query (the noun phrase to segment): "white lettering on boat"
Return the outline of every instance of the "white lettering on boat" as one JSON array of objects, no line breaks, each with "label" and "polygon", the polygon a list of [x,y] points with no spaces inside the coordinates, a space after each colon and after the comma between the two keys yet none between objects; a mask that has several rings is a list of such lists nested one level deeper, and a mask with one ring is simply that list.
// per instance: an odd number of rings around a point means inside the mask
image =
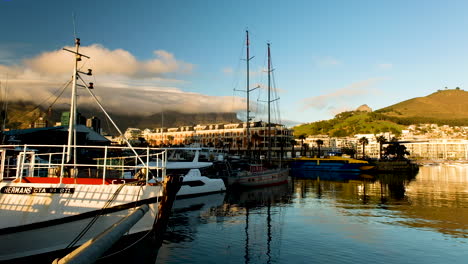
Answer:
[{"label": "white lettering on boat", "polygon": [[62,193],[73,194],[75,190],[75,188],[45,188],[41,187],[39,188],[35,187],[15,186],[5,186],[0,189],[0,193],[5,194],[25,194],[46,193]]}]

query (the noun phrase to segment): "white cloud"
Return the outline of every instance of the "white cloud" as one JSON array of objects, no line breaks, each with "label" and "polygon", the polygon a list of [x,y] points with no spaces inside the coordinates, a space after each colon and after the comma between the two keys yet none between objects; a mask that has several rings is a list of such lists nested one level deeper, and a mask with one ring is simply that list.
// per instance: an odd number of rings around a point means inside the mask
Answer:
[{"label": "white cloud", "polygon": [[222,72],[226,74],[230,74],[229,75],[233,73],[235,71],[230,67],[226,67],[222,69]]},{"label": "white cloud", "polygon": [[380,63],[382,64],[378,64],[377,67],[378,68],[384,70],[388,70],[393,68],[393,64],[387,63]]},{"label": "white cloud", "polygon": [[304,111],[310,109],[322,110],[325,109],[334,114],[338,111],[350,110],[353,109],[349,106],[349,102],[352,100],[358,99],[363,96],[371,94],[377,94],[378,90],[374,88],[374,85],[386,78],[371,78],[369,79],[353,83],[343,88],[334,91],[330,93],[312,97],[306,98],[300,101],[300,111]]},{"label": "white cloud", "polygon": [[316,62],[317,65],[322,67],[333,66],[337,66],[342,64],[342,62],[335,58],[328,56],[329,57],[325,57],[317,59]]},{"label": "white cloud", "polygon": [[[177,86],[187,83],[177,78],[168,78],[192,72],[194,65],[176,59],[174,55],[166,51],[160,50],[154,51],[154,58],[142,61],[137,59],[129,52],[122,49],[110,50],[100,45],[95,44],[90,46],[80,48],[80,53],[90,56],[90,60],[83,58],[79,66],[84,70],[92,67],[94,76],[90,77],[83,74],[84,79],[94,83],[95,88],[94,92],[105,107],[110,111],[126,113],[152,114],[162,109],[186,112],[230,112],[239,110],[244,108],[245,103],[240,97],[214,96],[191,92],[186,92]],[[45,52],[35,57],[24,60],[20,65],[0,65],[0,73],[9,75],[9,100],[29,100],[39,103],[45,100],[50,99],[46,104],[50,104],[70,77],[73,70],[73,54],[62,50]],[[96,105],[86,91],[79,89],[78,104]],[[69,89],[67,89],[62,98],[57,101],[58,105],[68,105]]]},{"label": "white cloud", "polygon": [[[143,61],[139,61],[128,51],[121,49],[110,50],[98,44],[81,47],[79,52],[92,58],[90,60],[83,58],[85,68],[91,67],[96,73],[103,74],[112,74],[137,78],[146,78],[156,76],[160,76],[170,73],[186,73],[191,72],[193,65],[182,61],[176,60],[173,54],[163,50],[157,50],[153,52],[155,58]],[[74,62],[70,59],[73,54],[62,50],[55,50],[57,51],[45,52],[33,58],[25,60],[24,64],[32,70],[38,73],[46,75],[57,75],[68,74]],[[65,47],[70,50],[74,50],[74,47]]]}]

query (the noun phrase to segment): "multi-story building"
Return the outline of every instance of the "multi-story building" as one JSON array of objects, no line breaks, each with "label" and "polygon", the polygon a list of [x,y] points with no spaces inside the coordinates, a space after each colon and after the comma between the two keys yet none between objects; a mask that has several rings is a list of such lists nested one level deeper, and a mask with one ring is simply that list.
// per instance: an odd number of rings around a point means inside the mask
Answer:
[{"label": "multi-story building", "polygon": [[420,159],[432,159],[455,160],[459,160],[461,159],[468,160],[468,140],[464,139],[427,139],[424,141],[416,141],[408,143],[404,143],[407,149],[410,153],[411,158]]},{"label": "multi-story building", "polygon": [[[415,159],[436,159],[453,160],[464,159],[468,160],[468,127],[464,126],[454,126],[431,124],[408,125],[407,129],[402,130],[401,134],[397,140],[398,144],[404,145],[410,154],[409,157]],[[315,155],[317,147],[317,140],[322,140],[323,144],[321,147],[322,153],[332,152],[342,150],[343,148],[354,149],[357,157],[361,157],[365,154],[366,157],[375,158],[379,158],[380,145],[375,136],[384,136],[388,142],[393,140],[396,136],[390,132],[375,134],[357,134],[352,137],[330,137],[327,135],[311,135],[302,141],[308,146],[308,151],[301,151],[302,153],[307,152],[305,155]],[[358,141],[363,137],[367,138],[368,142],[364,147],[364,153],[362,144]],[[297,145],[300,146],[301,140],[296,139]],[[389,144],[383,144],[383,151]],[[301,155],[299,151],[295,154]]]},{"label": "multi-story building", "polygon": [[[175,128],[159,128],[152,130],[145,130],[141,135],[152,145],[184,145],[197,142],[203,146],[226,148],[241,151],[246,151],[248,147],[247,134],[247,124],[244,122],[241,123],[221,124],[214,124],[190,126],[183,126]],[[253,150],[265,150],[268,146],[268,131],[270,131],[271,139],[271,145],[272,151],[280,151],[281,148],[285,149],[291,146],[290,142],[293,138],[293,131],[280,124],[272,124],[269,128],[266,122],[250,122],[250,148]],[[129,128],[125,134],[131,135],[134,130]]]}]

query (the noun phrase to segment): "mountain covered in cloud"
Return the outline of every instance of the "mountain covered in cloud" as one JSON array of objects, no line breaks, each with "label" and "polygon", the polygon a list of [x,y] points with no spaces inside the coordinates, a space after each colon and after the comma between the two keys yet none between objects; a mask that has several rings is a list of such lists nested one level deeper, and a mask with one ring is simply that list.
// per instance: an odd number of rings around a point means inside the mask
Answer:
[{"label": "mountain covered in cloud", "polygon": [[[125,113],[122,111],[110,111],[109,114],[122,131],[129,127],[141,128],[142,129],[148,128],[171,127],[176,127],[186,125],[221,123],[240,122],[236,113],[232,112],[206,113],[186,113],[174,111],[168,111],[150,114],[137,114],[132,111]],[[9,102],[8,106],[6,124],[6,129],[23,129],[31,127],[34,122],[41,118],[48,121],[49,126],[54,126],[56,122],[60,122],[62,112],[70,111],[65,108],[57,108],[49,109],[36,105],[31,102],[17,101],[15,102]],[[89,118],[95,116],[101,120],[101,126],[104,131],[113,135],[118,134],[111,123],[100,110],[93,108],[80,108],[79,113],[84,117]]]},{"label": "mountain covered in cloud", "polygon": [[[94,86],[93,95],[84,89],[78,88],[78,103],[80,107],[90,108],[96,105],[93,96],[103,104],[105,108],[120,116],[140,116],[163,111],[168,112],[199,113],[237,112],[245,108],[245,99],[235,96],[213,95],[201,93],[203,87],[193,87],[190,76],[195,74],[194,69],[197,65],[178,59],[173,53],[163,50],[154,50],[148,59],[138,59],[135,55],[124,49],[109,49],[96,43],[80,47],[80,52],[87,55],[90,59],[83,57],[78,66],[80,71],[87,73],[87,69],[92,69],[93,76],[82,74],[83,82],[79,79],[78,84],[93,82]],[[33,105],[53,105],[65,108],[70,104],[71,90],[71,78],[74,58],[73,54],[58,49],[50,51],[45,51],[40,54],[7,64],[0,63],[0,83],[0,98],[6,99],[10,101],[22,101],[33,102]],[[69,45],[66,49],[73,50]]]}]

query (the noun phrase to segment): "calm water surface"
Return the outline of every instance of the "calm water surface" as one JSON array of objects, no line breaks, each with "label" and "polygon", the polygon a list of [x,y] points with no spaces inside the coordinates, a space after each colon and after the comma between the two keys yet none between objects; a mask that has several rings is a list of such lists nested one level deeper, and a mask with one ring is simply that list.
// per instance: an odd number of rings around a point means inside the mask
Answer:
[{"label": "calm water surface", "polygon": [[[456,165],[423,166],[417,175],[380,175],[320,174],[296,175],[285,185],[239,192],[230,192],[176,201],[162,247],[157,251],[151,239],[144,240],[120,254],[100,260],[99,264],[118,263],[178,264],[185,263],[381,263],[468,263],[468,166]],[[34,258],[34,263],[50,263],[56,256],[42,261]]]},{"label": "calm water surface", "polygon": [[468,168],[461,165],[422,166],[417,175],[353,175],[331,174],[305,175],[301,178],[293,177],[288,184],[272,187],[241,192],[233,192],[177,201],[168,228],[168,233],[157,257],[156,263],[346,263],[372,262],[387,263],[468,263]]}]

